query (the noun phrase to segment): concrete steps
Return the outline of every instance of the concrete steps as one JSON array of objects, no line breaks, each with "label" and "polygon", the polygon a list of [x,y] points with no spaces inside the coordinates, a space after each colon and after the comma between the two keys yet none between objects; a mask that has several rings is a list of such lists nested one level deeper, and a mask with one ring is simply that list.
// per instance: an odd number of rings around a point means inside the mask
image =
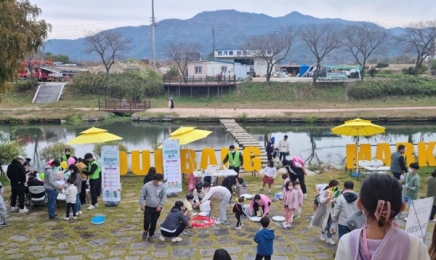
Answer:
[{"label": "concrete steps", "polygon": [[32,101],[32,103],[49,103],[56,102],[58,101],[62,94],[65,83],[44,83],[40,85],[39,86]]}]

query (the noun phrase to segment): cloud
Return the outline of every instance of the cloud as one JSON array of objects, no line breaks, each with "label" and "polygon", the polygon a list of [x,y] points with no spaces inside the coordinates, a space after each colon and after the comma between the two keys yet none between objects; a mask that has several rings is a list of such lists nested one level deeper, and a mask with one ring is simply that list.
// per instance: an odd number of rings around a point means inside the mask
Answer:
[{"label": "cloud", "polygon": [[[286,0],[223,0],[219,1],[207,0],[193,0],[189,1],[171,0],[155,0],[155,15],[158,21],[171,18],[188,19],[203,11],[210,11],[226,9],[233,9],[244,12],[262,13],[275,17],[283,16],[294,11],[320,18],[341,18],[346,20],[367,21],[375,22],[387,27],[401,26],[412,21],[435,18],[436,8],[436,0],[419,0],[419,4],[414,4],[407,0],[369,0],[365,1],[349,0],[312,0],[308,1]],[[58,0],[30,0],[43,10],[41,18],[52,24],[53,28],[50,38],[81,38],[86,30],[105,29],[130,25],[135,26],[139,25],[150,24],[151,10],[151,0],[76,0],[72,1]]]}]

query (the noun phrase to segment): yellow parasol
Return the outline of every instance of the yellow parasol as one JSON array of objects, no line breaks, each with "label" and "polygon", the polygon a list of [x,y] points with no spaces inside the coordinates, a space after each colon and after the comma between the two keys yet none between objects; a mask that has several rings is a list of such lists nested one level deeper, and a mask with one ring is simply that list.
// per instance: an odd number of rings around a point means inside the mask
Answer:
[{"label": "yellow parasol", "polygon": [[371,121],[358,118],[347,121],[341,125],[331,129],[333,134],[349,136],[357,136],[356,147],[356,153],[355,160],[356,172],[358,172],[358,156],[359,136],[370,136],[386,132],[385,131],[385,128],[381,126],[377,125],[371,123]]},{"label": "yellow parasol", "polygon": [[195,129],[189,130],[191,131],[186,131],[180,134],[176,134],[180,129],[180,128],[174,132],[170,135],[169,139],[178,139],[180,145],[185,145],[198,140],[205,138],[212,133],[211,131]]},{"label": "yellow parasol", "polygon": [[107,130],[93,127],[84,131],[80,135],[73,139],[66,143],[70,145],[77,144],[84,144],[101,143],[105,142],[112,141],[122,140],[122,138],[116,135],[107,132]]}]

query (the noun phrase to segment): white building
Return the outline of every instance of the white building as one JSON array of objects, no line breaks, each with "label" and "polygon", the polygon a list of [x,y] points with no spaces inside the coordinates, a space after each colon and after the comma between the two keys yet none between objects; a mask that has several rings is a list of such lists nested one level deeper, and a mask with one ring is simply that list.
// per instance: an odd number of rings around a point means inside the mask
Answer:
[{"label": "white building", "polygon": [[[256,55],[254,51],[242,50],[215,50],[214,55],[215,59],[225,60],[247,65],[248,67],[247,73],[251,72],[251,73],[255,71],[256,75],[265,76],[267,73],[267,64],[265,60],[260,57]],[[273,70],[274,72],[274,67]]]},{"label": "white building", "polygon": [[245,80],[247,77],[247,71],[249,71],[249,66],[232,61],[227,60],[223,60],[211,59],[213,60],[196,61],[189,63],[188,66],[187,73],[188,77],[200,78],[200,77],[204,78],[208,76],[211,77],[215,77],[220,73],[227,78],[235,76],[237,80]]}]

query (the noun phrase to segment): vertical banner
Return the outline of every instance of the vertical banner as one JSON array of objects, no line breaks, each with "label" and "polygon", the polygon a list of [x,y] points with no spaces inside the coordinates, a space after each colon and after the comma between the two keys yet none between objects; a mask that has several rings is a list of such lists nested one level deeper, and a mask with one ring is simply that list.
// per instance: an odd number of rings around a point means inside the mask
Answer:
[{"label": "vertical banner", "polygon": [[410,205],[405,229],[406,233],[413,235],[425,241],[426,232],[429,221],[430,216],[433,205],[434,197],[430,197],[428,198],[414,200]]},{"label": "vertical banner", "polygon": [[101,153],[102,185],[102,189],[103,201],[110,202],[120,201],[121,190],[120,173],[120,165],[119,150],[117,146],[101,146]]},{"label": "vertical banner", "polygon": [[177,139],[173,140],[168,139],[163,142],[162,147],[163,165],[164,177],[166,188],[166,192],[169,193],[178,192],[182,191],[182,176],[181,169],[180,150],[180,146]]}]

